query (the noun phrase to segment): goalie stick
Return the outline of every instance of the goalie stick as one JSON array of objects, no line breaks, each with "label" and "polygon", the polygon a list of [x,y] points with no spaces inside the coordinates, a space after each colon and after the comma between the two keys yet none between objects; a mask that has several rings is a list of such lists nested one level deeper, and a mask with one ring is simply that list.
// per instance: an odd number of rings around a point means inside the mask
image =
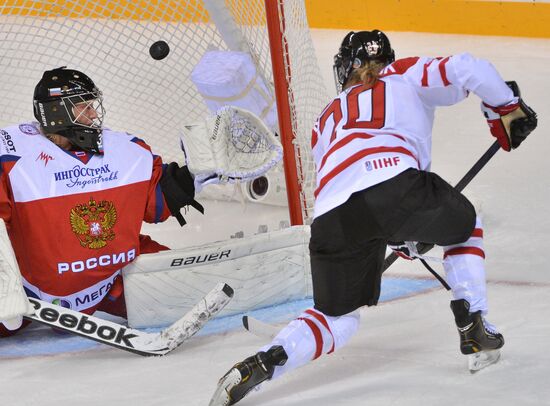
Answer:
[{"label": "goalie stick", "polygon": [[24,316],[26,319],[53,327],[108,345],[143,356],[162,356],[168,354],[196,333],[213,317],[223,309],[233,296],[233,289],[225,283],[220,283],[205,296],[188,312],[181,318],[168,327],[156,333],[149,333],[127,327],[120,324],[49,303],[33,298],[28,298],[35,310],[34,315]]}]

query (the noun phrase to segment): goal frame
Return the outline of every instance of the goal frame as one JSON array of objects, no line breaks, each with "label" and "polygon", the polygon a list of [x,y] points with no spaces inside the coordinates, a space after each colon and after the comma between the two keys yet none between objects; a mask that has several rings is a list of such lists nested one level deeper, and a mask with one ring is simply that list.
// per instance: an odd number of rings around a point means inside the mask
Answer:
[{"label": "goal frame", "polygon": [[296,136],[292,124],[291,105],[288,98],[293,99],[292,90],[287,80],[291,80],[290,62],[284,50],[286,40],[281,29],[281,23],[284,24],[284,10],[281,5],[284,0],[265,0],[266,12],[266,20],[268,31],[271,54],[274,83],[279,124],[283,149],[283,157],[290,221],[291,225],[300,225],[304,224],[302,209],[302,189],[299,177],[295,149],[295,142]]}]

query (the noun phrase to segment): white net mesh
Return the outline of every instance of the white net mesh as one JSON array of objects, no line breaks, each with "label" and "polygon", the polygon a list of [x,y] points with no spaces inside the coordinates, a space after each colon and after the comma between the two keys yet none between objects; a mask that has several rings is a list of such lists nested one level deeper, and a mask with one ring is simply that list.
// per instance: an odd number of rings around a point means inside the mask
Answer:
[{"label": "white net mesh", "polygon": [[[238,167],[253,167],[256,155],[261,155],[271,150],[272,145],[269,138],[266,135],[266,131],[262,131],[247,117],[237,114],[232,110],[228,109],[221,113],[226,119],[225,124],[230,135],[230,142],[236,155],[240,154],[242,158],[233,158],[236,160],[244,161]],[[258,161],[262,161],[262,157],[257,157]]]},{"label": "white net mesh", "polygon": [[[273,82],[269,44],[265,20],[264,0],[180,0],[128,1],[124,0],[58,1],[22,1],[8,0],[0,3],[0,83],[4,96],[0,100],[0,126],[32,120],[32,96],[34,87],[45,70],[63,66],[83,71],[90,76],[103,92],[107,114],[105,122],[107,127],[130,132],[146,140],[165,161],[184,161],[178,146],[179,133],[184,124],[197,121],[209,114],[208,107],[189,76],[207,50],[244,50],[250,53],[272,97]],[[291,67],[287,70],[292,91],[289,95],[293,104],[293,126],[297,137],[296,150],[302,187],[305,192],[303,204],[305,217],[311,214],[314,171],[309,152],[311,126],[328,99],[321,78],[308,28],[303,0],[286,0],[285,5],[285,30]],[[149,57],[149,47],[158,40],[165,40],[172,50],[165,59],[158,61]]]}]

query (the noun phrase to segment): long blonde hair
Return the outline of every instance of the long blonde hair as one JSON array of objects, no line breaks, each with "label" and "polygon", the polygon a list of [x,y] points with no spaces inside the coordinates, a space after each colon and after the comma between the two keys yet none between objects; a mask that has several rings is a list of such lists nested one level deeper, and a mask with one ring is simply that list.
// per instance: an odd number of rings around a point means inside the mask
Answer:
[{"label": "long blonde hair", "polygon": [[376,82],[379,79],[381,70],[387,65],[382,62],[374,60],[370,61],[365,61],[363,65],[359,68],[355,68],[351,73],[344,87],[344,89],[357,84],[362,84],[368,87],[372,87]]}]

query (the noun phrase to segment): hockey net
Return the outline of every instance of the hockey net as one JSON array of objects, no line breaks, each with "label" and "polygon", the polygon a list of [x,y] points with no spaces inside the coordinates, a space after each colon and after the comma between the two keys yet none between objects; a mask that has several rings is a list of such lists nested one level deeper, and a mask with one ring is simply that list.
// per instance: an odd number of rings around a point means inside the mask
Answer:
[{"label": "hockey net", "polygon": [[[103,92],[107,113],[106,125],[112,129],[128,131],[147,141],[155,153],[162,156],[165,162],[184,162],[178,141],[182,126],[202,119],[211,113],[207,101],[192,79],[193,72],[209,51],[235,51],[247,53],[253,62],[268,104],[275,102],[275,85],[286,84],[282,90],[289,104],[285,125],[277,121],[276,110],[272,109],[275,119],[270,125],[276,130],[286,127],[291,129],[289,145],[292,150],[285,149],[285,156],[292,154],[297,172],[292,176],[296,184],[301,219],[306,223],[312,214],[314,181],[314,167],[310,152],[311,126],[329,98],[321,77],[308,26],[304,0],[156,0],[152,1],[94,0],[26,1],[8,0],[0,3],[0,85],[4,96],[0,100],[0,126],[32,120],[32,96],[34,87],[44,71],[61,66],[66,66],[88,73]],[[270,52],[274,39],[269,37],[266,19],[266,4],[271,4],[277,12],[274,25],[281,30],[278,40],[284,53],[278,57],[284,66],[277,68],[284,73],[275,79]],[[165,40],[172,51],[164,60],[153,60],[149,54],[149,47],[158,40]]]}]

